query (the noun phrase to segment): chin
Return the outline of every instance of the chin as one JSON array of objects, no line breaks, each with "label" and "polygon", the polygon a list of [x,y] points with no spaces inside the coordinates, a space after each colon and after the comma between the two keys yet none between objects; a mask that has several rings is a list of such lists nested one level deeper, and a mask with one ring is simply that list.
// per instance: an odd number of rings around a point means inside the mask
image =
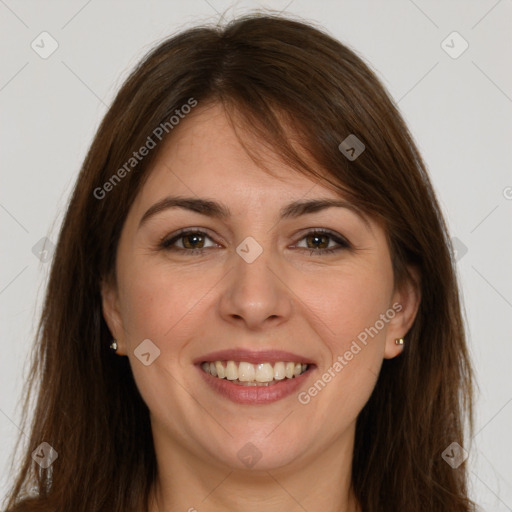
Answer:
[{"label": "chin", "polygon": [[[286,467],[295,462],[304,452],[304,443],[291,441],[290,435],[283,430],[280,436],[276,433],[268,435],[273,429],[266,429],[264,434],[249,436],[247,434],[230,438],[228,443],[211,452],[211,456],[219,463],[232,470],[267,471]],[[210,450],[212,445],[210,440],[208,445]]]}]

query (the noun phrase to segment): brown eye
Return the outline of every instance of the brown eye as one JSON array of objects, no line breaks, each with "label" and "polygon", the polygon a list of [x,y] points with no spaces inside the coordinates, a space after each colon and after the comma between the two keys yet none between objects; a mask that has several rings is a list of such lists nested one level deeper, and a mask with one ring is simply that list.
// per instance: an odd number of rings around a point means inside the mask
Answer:
[{"label": "brown eye", "polygon": [[[183,230],[178,233],[169,239],[162,241],[160,247],[165,250],[191,254],[204,253],[206,249],[213,246],[205,246],[206,239],[213,240],[205,232],[197,230]],[[304,250],[309,250],[311,255],[319,255],[333,253],[345,249],[350,249],[351,245],[342,237],[325,230],[315,230],[306,234],[301,240],[306,240],[306,247],[296,246]],[[334,247],[328,247],[334,242]],[[181,241],[181,246],[176,244]]]},{"label": "brown eye", "polygon": [[312,242],[310,247],[308,243],[308,248],[315,249],[317,248],[322,249],[327,248],[329,244],[329,236],[324,234],[311,234],[306,236],[305,238]]},{"label": "brown eye", "polygon": [[[182,231],[169,239],[162,241],[160,245],[161,248],[170,251],[178,251],[190,253],[202,253],[206,248],[205,243],[206,239],[211,239],[207,234],[201,231],[193,230],[189,230],[187,231]],[[174,245],[181,240],[181,247],[178,245]]]},{"label": "brown eye", "polygon": [[[185,248],[190,249],[202,248],[202,246],[204,243],[204,239],[203,235],[196,233],[191,233],[193,234],[188,234],[181,237],[183,240],[183,244]],[[201,245],[201,247],[198,246]]]},{"label": "brown eye", "polygon": [[[345,249],[349,249],[351,246],[345,239],[329,231],[323,230],[318,231],[312,231],[306,234],[301,240],[306,240],[306,246],[305,250],[310,250],[310,255],[319,255],[329,253],[333,253]],[[338,245],[330,248],[329,246],[331,241]]]}]

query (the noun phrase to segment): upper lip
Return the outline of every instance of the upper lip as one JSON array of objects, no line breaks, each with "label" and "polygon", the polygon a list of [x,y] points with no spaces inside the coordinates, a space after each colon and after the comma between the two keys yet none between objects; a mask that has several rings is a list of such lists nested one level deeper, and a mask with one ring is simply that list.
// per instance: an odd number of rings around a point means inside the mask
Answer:
[{"label": "upper lip", "polygon": [[254,351],[241,348],[236,348],[217,351],[209,353],[194,359],[194,364],[198,364],[203,362],[224,361],[242,361],[254,364],[267,362],[272,363],[283,361],[284,362],[292,362],[310,364],[314,364],[314,361],[305,356],[286,351],[270,349]]}]

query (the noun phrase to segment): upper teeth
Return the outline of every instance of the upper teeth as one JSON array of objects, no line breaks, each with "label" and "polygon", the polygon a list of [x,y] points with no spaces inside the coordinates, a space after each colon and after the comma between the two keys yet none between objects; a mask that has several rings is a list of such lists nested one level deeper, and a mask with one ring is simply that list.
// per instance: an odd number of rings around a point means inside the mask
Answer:
[{"label": "upper teeth", "polygon": [[285,378],[292,378],[298,376],[307,370],[308,364],[289,362],[277,362],[273,364],[267,362],[254,365],[248,362],[222,361],[216,361],[214,362],[205,362],[201,365],[204,371],[218,378],[230,380],[238,380],[242,382],[270,382],[273,380],[281,380]]}]

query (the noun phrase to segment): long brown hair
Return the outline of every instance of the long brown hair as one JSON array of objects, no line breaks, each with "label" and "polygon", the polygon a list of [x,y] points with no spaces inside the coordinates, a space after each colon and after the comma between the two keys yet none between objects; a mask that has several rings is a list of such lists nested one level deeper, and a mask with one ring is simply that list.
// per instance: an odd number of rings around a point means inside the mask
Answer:
[{"label": "long brown hair", "polygon": [[[374,73],[354,52],[312,24],[272,14],[250,14],[225,25],[191,28],[162,42],[143,59],[123,85],[104,118],[81,169],[59,234],[37,334],[23,412],[25,425],[30,397],[38,391],[30,433],[6,507],[10,511],[44,511],[103,512],[146,510],[150,490],[157,472],[148,408],[140,396],[126,357],[114,356],[108,348],[112,338],[101,312],[100,279],[115,278],[115,257],[120,233],[130,206],[147,176],[158,150],[125,167],[135,151],[145,145],[157,127],[167,123],[161,140],[172,137],[171,116],[192,100],[200,106],[217,101],[252,134],[272,147],[283,160],[301,172],[325,180],[385,227],[397,285],[407,277],[407,265],[419,269],[421,303],[401,357],[384,361],[374,392],[357,419],[353,464],[353,487],[364,512],[468,512],[475,507],[467,495],[465,463],[454,469],[442,458],[442,453],[453,441],[464,447],[465,424],[472,433],[472,372],[467,350],[455,269],[447,228],[424,164],[401,115]],[[42,469],[30,455],[44,441],[58,453],[58,459],[47,469]],[[366,146],[357,159],[348,159],[338,145],[352,133]],[[317,164],[311,165],[297,152],[296,142]]]}]

